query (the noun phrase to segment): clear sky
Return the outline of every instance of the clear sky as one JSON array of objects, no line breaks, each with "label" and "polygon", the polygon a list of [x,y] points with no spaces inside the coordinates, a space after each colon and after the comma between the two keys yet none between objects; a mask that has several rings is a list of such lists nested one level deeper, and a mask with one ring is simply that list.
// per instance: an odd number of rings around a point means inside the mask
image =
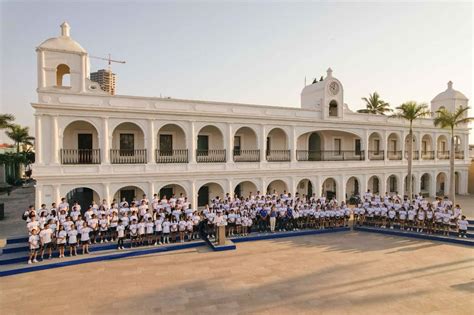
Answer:
[{"label": "clear sky", "polygon": [[[342,81],[345,91],[345,102],[354,110],[364,107],[361,98],[376,90],[394,107],[410,99],[429,103],[434,96],[445,89],[449,80],[472,101],[473,37],[473,3],[437,2],[429,3],[395,2],[276,2],[263,1],[217,2],[178,1],[174,2],[144,1],[26,2],[1,0],[0,112],[14,113],[19,123],[33,127],[33,112],[29,102],[35,101],[36,77],[36,60],[35,47],[48,38],[58,36],[60,24],[66,19],[71,26],[71,34],[91,55],[104,56],[111,52],[113,58],[126,60],[127,64],[113,64],[113,71],[117,73],[117,94],[148,96],[169,96],[177,98],[226,101],[299,107],[299,97],[306,76],[309,84],[313,78],[325,75],[327,67],[333,68],[333,75]],[[105,62],[91,60],[91,70],[107,67]],[[0,142],[6,138],[2,133]]]}]

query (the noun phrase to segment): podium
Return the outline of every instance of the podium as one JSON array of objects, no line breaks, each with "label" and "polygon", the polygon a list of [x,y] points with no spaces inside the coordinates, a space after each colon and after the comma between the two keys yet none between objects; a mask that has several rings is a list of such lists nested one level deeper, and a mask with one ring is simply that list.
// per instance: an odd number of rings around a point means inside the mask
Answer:
[{"label": "podium", "polygon": [[225,245],[226,243],[225,225],[221,225],[217,227],[217,245]]}]

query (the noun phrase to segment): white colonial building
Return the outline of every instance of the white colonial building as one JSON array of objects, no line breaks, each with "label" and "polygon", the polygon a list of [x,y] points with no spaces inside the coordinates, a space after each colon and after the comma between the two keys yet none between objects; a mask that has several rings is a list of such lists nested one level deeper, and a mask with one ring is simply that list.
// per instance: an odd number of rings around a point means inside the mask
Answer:
[{"label": "white colonial building", "polygon": [[[207,203],[209,197],[235,191],[242,194],[259,191],[297,192],[301,194],[335,195],[339,201],[368,189],[382,193],[406,192],[408,122],[379,115],[355,113],[344,103],[344,91],[342,83],[334,77],[331,68],[323,80],[307,86],[302,90],[300,108],[148,97],[110,95],[102,91],[98,84],[89,79],[89,60],[87,51],[70,37],[69,27],[65,22],[61,27],[61,36],[49,39],[37,47],[38,73],[38,101],[33,103],[36,119],[36,161],[34,172],[37,183],[36,204],[50,203],[66,196],[70,199],[102,199],[141,198],[143,193],[186,194],[194,205]],[[448,191],[450,135],[448,131],[435,127],[431,118],[416,120],[414,127],[414,144],[413,181],[414,191],[434,196]],[[456,131],[456,191],[461,194],[467,193],[468,169],[471,162],[468,153],[468,125]],[[447,89],[432,100],[431,111],[443,107],[450,109],[467,104],[468,100],[463,94],[453,89],[450,81]]]}]

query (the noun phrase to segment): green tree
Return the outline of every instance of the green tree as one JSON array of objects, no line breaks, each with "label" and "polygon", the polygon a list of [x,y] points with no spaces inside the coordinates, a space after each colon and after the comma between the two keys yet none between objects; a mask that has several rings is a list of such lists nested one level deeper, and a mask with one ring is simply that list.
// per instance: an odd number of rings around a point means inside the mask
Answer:
[{"label": "green tree", "polygon": [[442,108],[436,111],[437,116],[435,117],[434,122],[435,126],[439,126],[450,130],[451,137],[450,154],[450,165],[449,188],[449,197],[454,204],[455,201],[455,169],[454,165],[455,155],[455,143],[454,139],[455,135],[455,128],[462,124],[466,124],[473,120],[474,118],[467,117],[468,112],[471,107],[467,107],[459,106],[453,113],[444,108]]},{"label": "green tree", "polygon": [[11,126],[10,127],[8,131],[6,131],[6,135],[11,139],[13,140],[17,148],[17,153],[21,152],[20,151],[20,145],[31,145],[32,147],[33,143],[34,137],[30,136],[29,133],[29,127],[23,127],[19,125],[15,124]]},{"label": "green tree", "polygon": [[2,129],[6,129],[11,127],[13,122],[15,118],[13,115],[9,114],[0,114],[0,130]]},{"label": "green tree", "polygon": [[[408,172],[407,177],[408,193],[408,197],[410,201],[413,197],[412,176],[412,171],[413,149],[413,132],[412,128],[414,120],[424,117],[429,116],[431,113],[428,108],[428,105],[424,103],[418,103],[414,101],[409,101],[397,107],[395,113],[390,117],[400,118],[409,121],[408,147]],[[401,153],[404,154],[404,152]]]},{"label": "green tree", "polygon": [[366,104],[366,108],[358,111],[360,113],[379,114],[384,115],[392,111],[390,108],[389,103],[386,102],[381,99],[379,94],[376,92],[372,93],[374,94],[369,94],[369,98],[363,97],[362,99]]}]

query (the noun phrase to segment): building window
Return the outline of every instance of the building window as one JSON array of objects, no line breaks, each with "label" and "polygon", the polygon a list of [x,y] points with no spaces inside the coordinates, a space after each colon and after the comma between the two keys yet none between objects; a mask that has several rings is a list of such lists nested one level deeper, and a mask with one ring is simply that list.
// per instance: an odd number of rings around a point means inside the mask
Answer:
[{"label": "building window", "polygon": [[335,139],[334,140],[334,146],[335,154],[340,155],[341,153],[341,147],[342,149],[341,143],[341,139],[337,138]]},{"label": "building window", "polygon": [[428,145],[427,141],[422,141],[422,152],[425,153],[429,150],[426,149],[428,149]]},{"label": "building window", "polygon": [[375,139],[374,142],[374,148],[375,154],[379,154],[380,148],[380,141],[379,139]]},{"label": "building window", "polygon": [[70,67],[64,64],[61,64],[57,66],[56,71],[56,86],[60,87],[67,86],[65,87],[70,86]]},{"label": "building window", "polygon": [[337,117],[338,115],[338,105],[336,101],[334,100],[332,100],[329,104],[329,116],[332,117]]},{"label": "building window", "polygon": [[396,153],[397,149],[397,140],[391,140],[391,144],[393,153]]},{"label": "building window", "polygon": [[234,146],[233,151],[234,149],[234,155],[240,155],[241,145],[241,136],[234,136]]},{"label": "building window", "polygon": [[165,155],[170,155],[172,154],[173,146],[172,135],[168,135],[160,134],[160,154]]},{"label": "building window", "polygon": [[357,155],[361,155],[361,140],[359,139],[355,139],[355,154]]},{"label": "building window", "polygon": [[133,155],[134,149],[134,134],[120,134],[120,155],[123,156]]}]

